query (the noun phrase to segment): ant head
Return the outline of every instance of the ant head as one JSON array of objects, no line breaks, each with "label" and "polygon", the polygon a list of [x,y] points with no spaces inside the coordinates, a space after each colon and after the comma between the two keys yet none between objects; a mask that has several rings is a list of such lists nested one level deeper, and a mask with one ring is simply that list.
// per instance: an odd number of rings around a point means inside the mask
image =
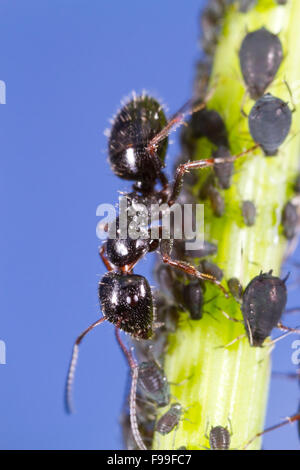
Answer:
[{"label": "ant head", "polygon": [[108,239],[106,245],[106,250],[107,260],[115,266],[119,267],[123,267],[127,265],[131,265],[137,262],[149,249],[149,240],[138,238],[139,239],[134,239],[127,237],[126,239],[122,239],[118,238],[114,239]]},{"label": "ant head", "polygon": [[116,325],[121,329],[130,334],[141,339],[149,339],[152,335],[153,309],[152,295],[150,287],[147,281],[143,276],[132,274],[124,274],[112,272],[108,272],[103,277],[99,284],[99,298],[103,313],[107,320]]},{"label": "ant head", "polygon": [[118,176],[124,179],[136,181],[136,188],[142,191],[146,191],[153,188],[163,165],[167,147],[167,137],[157,146],[155,155],[151,155],[147,149],[147,145],[155,135],[156,135],[165,127],[167,120],[160,104],[153,98],[146,95],[135,96],[126,104],[121,109],[114,120],[109,138],[108,147],[109,159],[113,172]]}]

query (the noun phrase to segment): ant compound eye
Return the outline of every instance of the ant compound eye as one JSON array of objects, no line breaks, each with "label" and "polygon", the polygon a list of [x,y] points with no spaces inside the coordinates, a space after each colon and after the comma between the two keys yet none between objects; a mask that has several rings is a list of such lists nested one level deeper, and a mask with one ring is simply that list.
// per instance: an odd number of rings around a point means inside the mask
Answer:
[{"label": "ant compound eye", "polygon": [[104,275],[99,285],[99,298],[102,310],[107,320],[116,325],[120,328],[134,336],[145,339],[148,339],[152,334],[153,308],[151,289],[147,281],[143,276],[131,274],[124,275],[118,273],[110,272]]}]

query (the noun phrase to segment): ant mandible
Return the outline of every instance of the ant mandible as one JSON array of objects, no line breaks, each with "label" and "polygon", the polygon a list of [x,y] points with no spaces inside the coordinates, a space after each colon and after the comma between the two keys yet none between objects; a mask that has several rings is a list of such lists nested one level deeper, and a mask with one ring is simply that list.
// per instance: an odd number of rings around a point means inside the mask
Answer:
[{"label": "ant mandible", "polygon": [[[178,166],[172,187],[163,171],[169,133],[183,123],[186,116],[204,108],[208,99],[199,104],[194,105],[188,101],[168,122],[160,104],[153,97],[143,94],[139,96],[133,95],[132,99],[121,108],[113,123],[108,142],[109,161],[113,172],[122,179],[134,181],[133,191],[125,196],[131,204],[142,202],[148,209],[152,203],[165,203],[170,207],[174,204],[180,193],[185,173],[190,170],[212,167],[216,164],[232,161],[258,147],[257,145],[242,153],[229,158],[207,159],[187,162]],[[67,409],[72,410],[71,393],[78,353],[78,346],[89,331],[107,320],[115,325],[117,340],[128,361],[132,374],[131,397],[134,397],[137,380],[137,365],[131,353],[122,342],[119,333],[120,329],[139,339],[148,339],[152,336],[154,319],[152,292],[144,276],[133,274],[133,269],[137,262],[148,252],[155,251],[159,246],[163,262],[188,274],[214,283],[227,295],[226,291],[219,281],[212,276],[200,272],[192,265],[171,258],[172,239],[114,238],[109,237],[102,246],[99,253],[108,271],[102,278],[99,284],[99,299],[103,316],[84,331],[75,341],[67,381]],[[136,440],[139,440],[134,406],[131,402],[131,424]],[[159,181],[162,187],[159,191],[155,187]],[[140,440],[139,447],[144,448]]]}]

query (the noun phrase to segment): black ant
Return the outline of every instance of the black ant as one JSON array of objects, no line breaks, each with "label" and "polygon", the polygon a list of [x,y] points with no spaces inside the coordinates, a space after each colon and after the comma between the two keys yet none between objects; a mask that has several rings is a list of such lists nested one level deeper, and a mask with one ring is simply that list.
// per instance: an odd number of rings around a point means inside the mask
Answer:
[{"label": "black ant", "polygon": [[[148,252],[152,252],[159,247],[163,262],[199,279],[213,282],[227,295],[226,291],[219,281],[210,275],[199,272],[195,267],[186,262],[171,259],[172,239],[152,238],[111,238],[107,227],[108,238],[101,248],[99,253],[108,271],[102,278],[99,284],[99,299],[103,316],[89,327],[76,339],[67,380],[67,409],[71,411],[71,393],[79,345],[88,332],[107,320],[115,325],[117,339],[128,361],[133,376],[130,399],[130,410],[132,430],[139,447],[145,449],[137,429],[136,420],[136,411],[134,399],[137,385],[138,368],[131,352],[124,345],[119,334],[120,328],[136,339],[148,339],[153,335],[154,317],[153,297],[148,282],[143,276],[133,274],[133,269],[137,262]],[[132,98],[118,113],[113,123],[108,142],[108,152],[110,164],[114,173],[122,179],[134,181],[133,192],[126,195],[128,201],[133,205],[141,203],[149,210],[151,205],[165,203],[170,207],[174,204],[180,194],[184,175],[188,170],[212,167],[217,163],[223,163],[225,159],[207,159],[183,163],[177,168],[173,185],[171,185],[163,172],[164,160],[167,148],[167,139],[170,132],[183,123],[186,116],[206,107],[206,101],[194,106],[189,102],[178,111],[168,122],[161,106],[154,98],[143,94]],[[250,149],[238,155],[230,157],[231,162],[259,147],[256,145]],[[120,236],[119,216],[115,222]],[[158,190],[154,188],[159,181],[163,189]],[[128,219],[128,228],[134,217]]]}]

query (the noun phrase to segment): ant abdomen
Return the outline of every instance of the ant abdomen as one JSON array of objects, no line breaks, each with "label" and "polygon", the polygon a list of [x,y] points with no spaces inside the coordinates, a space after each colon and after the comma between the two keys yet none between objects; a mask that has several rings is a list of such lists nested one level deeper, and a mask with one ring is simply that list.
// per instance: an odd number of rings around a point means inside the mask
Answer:
[{"label": "ant abdomen", "polygon": [[152,335],[153,309],[152,295],[150,287],[146,279],[142,275],[126,274],[126,275],[114,272],[108,272],[103,277],[99,285],[99,298],[103,313],[107,320],[116,325],[121,329],[135,337],[142,339],[149,339]]},{"label": "ant abdomen", "polygon": [[149,187],[153,187],[158,176],[159,171],[163,165],[167,147],[167,138],[160,142],[156,149],[156,153],[159,158],[153,158],[149,153],[147,146],[151,139],[161,131],[167,123],[167,119],[161,106],[155,99],[146,95],[135,96],[126,104],[121,109],[114,120],[109,139],[108,146],[109,158],[112,169],[116,175],[124,179],[131,180],[141,183]]}]

